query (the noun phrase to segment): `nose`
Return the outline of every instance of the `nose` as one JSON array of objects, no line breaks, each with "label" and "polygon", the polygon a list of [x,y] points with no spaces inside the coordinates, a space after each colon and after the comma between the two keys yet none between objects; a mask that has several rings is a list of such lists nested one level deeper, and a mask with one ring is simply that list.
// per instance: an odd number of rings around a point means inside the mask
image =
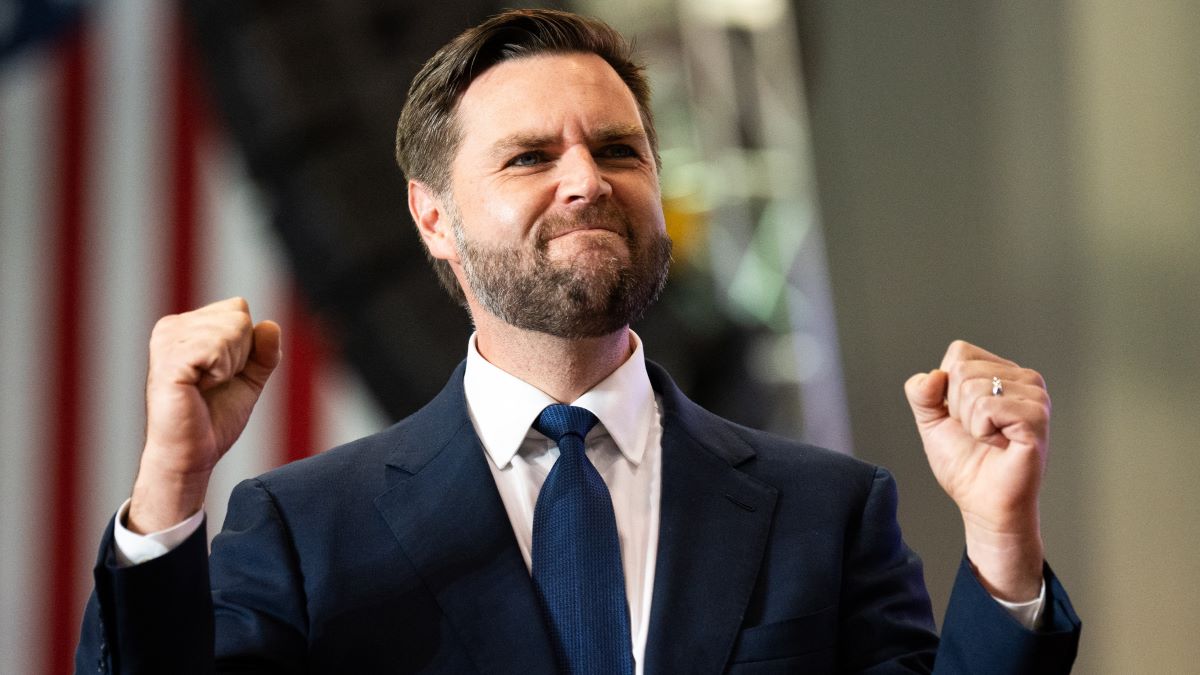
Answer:
[{"label": "nose", "polygon": [[559,158],[559,167],[558,200],[565,205],[576,204],[585,205],[611,195],[612,187],[600,169],[589,148],[582,145],[572,147]]}]

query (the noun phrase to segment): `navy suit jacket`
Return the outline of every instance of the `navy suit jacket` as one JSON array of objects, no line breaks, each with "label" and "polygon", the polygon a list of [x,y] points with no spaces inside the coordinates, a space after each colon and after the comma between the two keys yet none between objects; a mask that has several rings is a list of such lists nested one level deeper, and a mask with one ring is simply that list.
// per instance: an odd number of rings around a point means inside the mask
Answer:
[{"label": "navy suit jacket", "polygon": [[[465,406],[461,365],[443,391],[423,409],[387,430],[239,484],[231,498],[223,530],[206,556],[203,528],[177,549],[153,561],[121,570],[114,562],[111,527],[104,537],[77,655],[78,672],[163,673],[211,672],[458,673],[552,673],[554,657],[527,570]],[[645,673],[747,673],[1062,673],[1071,670],[1080,627],[1065,593],[1047,567],[1048,593],[1043,630],[1025,630],[988,596],[963,561],[939,642],[918,558],[902,541],[896,518],[896,489],[889,474],[864,462],[746,428],[714,416],[686,398],[660,367],[649,365],[652,382],[663,403],[661,524]]]}]

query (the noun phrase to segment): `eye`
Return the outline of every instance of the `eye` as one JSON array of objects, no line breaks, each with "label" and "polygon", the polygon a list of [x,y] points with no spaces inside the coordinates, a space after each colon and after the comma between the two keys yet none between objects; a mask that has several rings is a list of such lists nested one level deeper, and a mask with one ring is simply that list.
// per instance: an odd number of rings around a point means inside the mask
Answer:
[{"label": "eye", "polygon": [[596,153],[597,157],[612,159],[619,159],[636,158],[640,156],[637,150],[631,146],[624,144],[615,144],[613,145],[605,146]]},{"label": "eye", "polygon": [[537,151],[529,151],[517,155],[508,161],[506,166],[521,167],[529,167],[534,166],[540,163],[545,159],[542,153]]}]

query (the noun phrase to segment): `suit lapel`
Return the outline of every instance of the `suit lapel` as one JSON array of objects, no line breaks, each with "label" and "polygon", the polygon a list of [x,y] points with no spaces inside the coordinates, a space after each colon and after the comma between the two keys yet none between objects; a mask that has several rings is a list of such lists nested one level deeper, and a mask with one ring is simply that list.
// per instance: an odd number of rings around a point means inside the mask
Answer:
[{"label": "suit lapel", "polygon": [[525,673],[554,671],[554,657],[529,576],[481,446],[466,413],[461,365],[444,391],[427,406],[404,422],[407,428],[388,461],[390,489],[378,497],[375,503],[418,573],[423,578],[479,671]]},{"label": "suit lapel", "polygon": [[701,672],[722,672],[732,649],[759,572],[773,516],[777,491],[734,467],[754,457],[754,451],[724,423],[686,399],[659,367],[648,364],[652,380],[663,401],[662,487],[659,541],[646,657],[646,673]]}]

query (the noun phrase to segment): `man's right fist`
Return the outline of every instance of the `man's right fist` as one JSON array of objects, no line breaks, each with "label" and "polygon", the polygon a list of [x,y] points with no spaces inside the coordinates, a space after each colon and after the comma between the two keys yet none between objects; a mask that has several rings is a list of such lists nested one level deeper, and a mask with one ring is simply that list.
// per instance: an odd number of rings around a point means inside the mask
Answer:
[{"label": "man's right fist", "polygon": [[245,299],[232,297],[183,314],[166,316],[158,321],[151,335],[146,394],[147,424],[145,445],[129,511],[127,527],[135,532],[146,533],[164,529],[184,520],[201,508],[211,473],[216,464],[243,431],[262,390],[281,358],[279,326],[270,320],[254,325]]}]

